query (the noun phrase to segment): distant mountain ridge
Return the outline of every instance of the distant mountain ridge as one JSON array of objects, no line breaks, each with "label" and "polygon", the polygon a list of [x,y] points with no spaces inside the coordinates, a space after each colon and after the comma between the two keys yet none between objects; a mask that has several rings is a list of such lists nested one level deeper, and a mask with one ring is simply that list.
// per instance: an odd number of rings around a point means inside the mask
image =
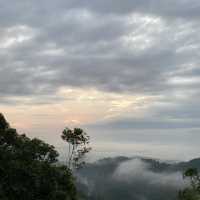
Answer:
[{"label": "distant mountain ridge", "polygon": [[83,195],[82,199],[95,200],[102,200],[106,199],[111,200],[117,199],[118,200],[133,200],[177,200],[177,194],[180,189],[184,188],[186,184],[182,178],[182,174],[186,169],[191,168],[195,168],[200,169],[200,158],[193,159],[187,162],[181,162],[171,163],[152,158],[134,157],[125,157],[121,156],[119,157],[109,158],[105,158],[98,161],[94,163],[87,164],[84,168],[79,171],[78,175],[78,182],[77,184],[80,191]]}]

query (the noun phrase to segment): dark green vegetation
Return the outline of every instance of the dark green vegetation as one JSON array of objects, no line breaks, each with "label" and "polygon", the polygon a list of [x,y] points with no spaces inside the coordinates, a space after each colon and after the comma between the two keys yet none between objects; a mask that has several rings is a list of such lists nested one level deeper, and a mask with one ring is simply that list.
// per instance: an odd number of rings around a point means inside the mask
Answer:
[{"label": "dark green vegetation", "polygon": [[89,140],[90,138],[82,129],[78,128],[74,128],[74,130],[68,129],[70,128],[65,128],[62,133],[61,137],[64,141],[68,143],[68,150],[66,164],[71,170],[80,168],[85,164],[84,159],[85,154],[87,154],[91,149],[91,147],[89,147]]},{"label": "dark green vegetation", "polygon": [[[172,163],[167,163],[152,159],[140,158],[136,158],[118,157],[116,158],[110,158],[104,159],[92,164],[87,164],[84,168],[79,170],[79,179],[78,190],[85,193],[85,197],[84,200],[125,200],[123,199],[132,200],[177,200],[178,198],[179,190],[184,191],[189,187],[190,183],[187,179],[183,180],[183,172],[190,168],[195,168],[200,169],[200,159],[195,159],[188,162]],[[198,200],[198,198],[183,198],[180,200]]]},{"label": "dark green vegetation", "polygon": [[190,186],[179,192],[179,199],[182,200],[200,200],[200,175],[197,169],[195,168],[189,168],[184,174],[184,178],[186,178],[190,180]]},{"label": "dark green vegetation", "polygon": [[0,199],[3,200],[76,200],[76,190],[71,172],[66,166],[62,165],[58,165],[57,160],[58,154],[54,147],[38,139],[31,139],[24,135],[19,135],[15,129],[11,128],[4,118],[2,114],[0,114]]}]

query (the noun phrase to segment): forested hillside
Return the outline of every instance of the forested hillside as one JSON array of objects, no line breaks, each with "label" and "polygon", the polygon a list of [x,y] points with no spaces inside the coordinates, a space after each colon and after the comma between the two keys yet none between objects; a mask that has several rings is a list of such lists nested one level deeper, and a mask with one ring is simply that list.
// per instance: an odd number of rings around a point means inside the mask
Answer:
[{"label": "forested hillside", "polygon": [[78,184],[80,192],[85,193],[85,199],[92,200],[122,200],[126,199],[135,200],[178,200],[178,191],[188,186],[189,182],[187,180],[183,180],[183,172],[190,167],[200,169],[200,159],[195,159],[188,162],[171,163],[163,162],[158,160],[143,158],[137,158],[117,157],[115,158],[108,158],[100,160],[95,163],[91,164],[87,164],[84,168],[80,170],[79,174],[79,182]]}]

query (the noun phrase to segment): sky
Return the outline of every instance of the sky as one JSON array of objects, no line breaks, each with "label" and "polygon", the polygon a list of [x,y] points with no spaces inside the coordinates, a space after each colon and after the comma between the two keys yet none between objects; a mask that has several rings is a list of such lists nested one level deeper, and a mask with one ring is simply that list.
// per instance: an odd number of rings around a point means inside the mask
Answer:
[{"label": "sky", "polygon": [[100,0],[72,0],[42,1],[26,0],[6,1],[0,0],[0,110],[6,117],[12,126],[16,127],[21,133],[25,132],[29,137],[38,137],[53,144],[63,152],[64,145],[59,137],[64,127],[82,127],[90,135],[93,149],[92,154],[97,157],[120,155],[136,155],[149,156],[172,160],[184,160],[200,156],[200,109],[199,105],[200,93],[200,0]]}]

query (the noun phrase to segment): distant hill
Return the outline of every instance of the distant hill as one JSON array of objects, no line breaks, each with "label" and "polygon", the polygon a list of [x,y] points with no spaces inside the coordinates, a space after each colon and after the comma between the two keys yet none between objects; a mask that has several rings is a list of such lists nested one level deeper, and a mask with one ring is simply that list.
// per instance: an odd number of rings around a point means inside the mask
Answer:
[{"label": "distant hill", "polygon": [[194,159],[188,162],[170,163],[154,159],[134,157],[135,158],[121,157],[117,157],[115,158],[108,158],[102,159],[94,163],[88,164],[82,169],[79,171],[78,176],[77,183],[80,193],[83,194],[82,199],[93,200],[151,200],[173,200],[177,199],[177,194],[179,190],[185,187],[187,183],[182,179],[182,174],[187,168],[192,167],[200,169],[200,158]]}]

